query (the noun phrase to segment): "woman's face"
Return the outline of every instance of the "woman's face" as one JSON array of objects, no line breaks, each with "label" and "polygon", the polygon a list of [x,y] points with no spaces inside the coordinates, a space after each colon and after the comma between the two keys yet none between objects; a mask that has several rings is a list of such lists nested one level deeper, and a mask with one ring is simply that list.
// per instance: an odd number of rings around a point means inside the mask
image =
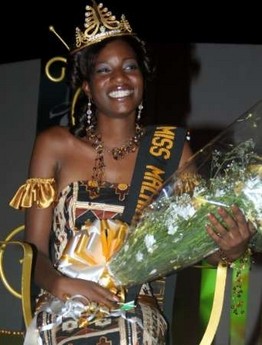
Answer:
[{"label": "woman's face", "polygon": [[134,51],[129,44],[120,39],[108,43],[99,53],[96,58],[92,75],[89,83],[84,82],[83,87],[86,93],[90,95],[92,100],[95,104],[98,112],[113,117],[120,117],[134,113],[142,100],[143,94],[144,82],[142,74],[137,62],[136,55]]}]

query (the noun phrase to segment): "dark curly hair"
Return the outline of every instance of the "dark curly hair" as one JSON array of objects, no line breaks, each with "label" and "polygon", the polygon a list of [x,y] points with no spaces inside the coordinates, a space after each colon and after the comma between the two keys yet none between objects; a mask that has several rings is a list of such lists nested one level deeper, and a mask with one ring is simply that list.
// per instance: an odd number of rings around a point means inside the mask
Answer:
[{"label": "dark curly hair", "polygon": [[112,37],[104,40],[96,44],[87,47],[70,55],[67,60],[68,65],[67,72],[67,79],[70,87],[72,99],[79,89],[79,94],[75,105],[74,106],[74,123],[70,123],[70,129],[71,133],[78,137],[82,137],[86,135],[86,118],[87,100],[85,95],[81,88],[84,80],[89,82],[93,72],[96,58],[100,51],[110,42],[117,40],[123,40],[129,44],[135,52],[139,67],[144,78],[145,83],[152,78],[154,70],[152,63],[152,60],[149,56],[148,50],[144,42],[134,35],[123,35],[125,36]]}]

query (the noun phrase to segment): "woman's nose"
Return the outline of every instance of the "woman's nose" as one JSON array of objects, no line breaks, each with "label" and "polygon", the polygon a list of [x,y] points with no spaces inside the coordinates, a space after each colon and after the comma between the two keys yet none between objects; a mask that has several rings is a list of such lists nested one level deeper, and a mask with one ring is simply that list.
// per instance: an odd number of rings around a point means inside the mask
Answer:
[{"label": "woman's nose", "polygon": [[114,80],[121,81],[126,79],[127,77],[125,73],[122,69],[116,69],[118,70],[114,70],[112,76]]}]

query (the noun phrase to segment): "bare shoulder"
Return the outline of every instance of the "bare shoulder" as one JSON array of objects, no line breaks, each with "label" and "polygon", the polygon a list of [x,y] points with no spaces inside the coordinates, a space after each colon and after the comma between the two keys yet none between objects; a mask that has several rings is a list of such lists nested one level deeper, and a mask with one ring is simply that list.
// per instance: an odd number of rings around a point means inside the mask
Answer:
[{"label": "bare shoulder", "polygon": [[35,145],[35,149],[40,148],[53,151],[53,150],[61,148],[66,148],[67,145],[73,140],[75,140],[74,136],[70,133],[68,128],[67,127],[57,126],[53,126],[41,132],[36,136]]},{"label": "bare shoulder", "polygon": [[72,135],[67,127],[59,126],[52,126],[42,131],[37,135],[36,140],[39,141],[45,142],[46,141],[58,141],[70,138]]},{"label": "bare shoulder", "polygon": [[69,131],[66,127],[58,126],[53,126],[39,133],[36,137],[34,145],[32,152],[30,166],[30,174],[33,176],[39,176],[46,177],[54,176],[55,172],[60,165],[66,156],[72,144],[76,139]]}]

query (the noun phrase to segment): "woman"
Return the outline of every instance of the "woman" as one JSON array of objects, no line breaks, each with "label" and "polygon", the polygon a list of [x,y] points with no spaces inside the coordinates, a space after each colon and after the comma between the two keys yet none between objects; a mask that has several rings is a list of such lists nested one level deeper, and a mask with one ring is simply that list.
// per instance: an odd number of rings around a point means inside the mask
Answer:
[{"label": "woman", "polygon": [[[38,301],[38,311],[25,340],[25,344],[135,344],[165,344],[166,330],[167,326],[148,284],[144,284],[140,289],[127,289],[126,301],[135,296],[136,308],[105,318],[106,312],[117,310],[123,300],[119,291],[102,286],[90,272],[86,280],[69,270],[66,262],[73,260],[69,249],[78,232],[96,226],[99,232],[106,221],[105,237],[109,238],[110,234],[118,220],[130,222],[135,211],[137,199],[130,202],[142,182],[135,176],[139,165],[143,161],[147,162],[146,140],[160,131],[165,131],[165,127],[158,127],[157,132],[149,128],[144,128],[139,124],[146,79],[151,71],[144,44],[133,34],[128,22],[123,16],[120,21],[111,18],[108,26],[104,25],[106,18],[101,4],[93,7],[87,6],[86,31],[76,30],[76,45],[71,49],[68,61],[73,100],[72,105],[72,124],[69,128],[54,126],[39,134],[35,142],[30,163],[29,178],[12,200],[11,205],[18,208],[26,208],[26,225],[25,240],[35,245],[38,250],[34,272],[35,283],[42,289]],[[223,208],[218,211],[224,221],[227,230],[219,223],[214,215],[209,216],[210,225],[207,230],[229,260],[235,260],[245,252],[252,232],[239,209],[233,206],[234,219]],[[190,157],[191,151],[185,139],[185,129],[169,126],[168,131],[175,134],[173,138],[170,162],[159,163],[166,173],[163,177],[163,181]],[[85,319],[62,313],[59,301],[72,301],[76,295],[75,309],[82,303],[93,302],[103,307],[95,320],[88,315]],[[221,259],[217,253],[208,259],[215,264]],[[92,30],[94,21],[102,30]],[[93,260],[100,263],[100,258],[94,255]],[[60,319],[55,318],[59,309]]]}]

